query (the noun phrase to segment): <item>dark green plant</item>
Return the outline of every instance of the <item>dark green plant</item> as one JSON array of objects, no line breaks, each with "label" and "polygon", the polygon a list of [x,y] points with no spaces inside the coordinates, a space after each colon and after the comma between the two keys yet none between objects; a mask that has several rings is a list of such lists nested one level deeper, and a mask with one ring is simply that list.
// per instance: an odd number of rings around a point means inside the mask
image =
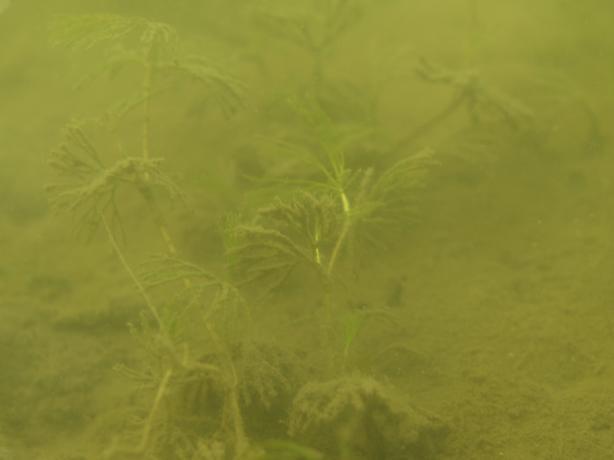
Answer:
[{"label": "dark green plant", "polygon": [[257,22],[269,33],[278,38],[285,40],[306,51],[312,58],[312,80],[316,88],[324,81],[324,60],[331,52],[336,43],[361,16],[362,11],[361,2],[346,0],[313,0],[301,3],[297,2],[292,3],[268,0],[260,2],[255,9],[254,15]]},{"label": "dark green plant", "polygon": [[517,130],[531,126],[534,120],[534,112],[523,103],[486,82],[477,71],[473,70],[458,71],[450,70],[435,64],[422,57],[415,68],[416,76],[427,83],[451,87],[455,90],[455,95],[446,107],[411,131],[391,147],[390,153],[398,153],[410,146],[420,138],[450,118],[460,110],[465,109],[471,121],[475,124],[490,120],[500,120],[512,129]]}]

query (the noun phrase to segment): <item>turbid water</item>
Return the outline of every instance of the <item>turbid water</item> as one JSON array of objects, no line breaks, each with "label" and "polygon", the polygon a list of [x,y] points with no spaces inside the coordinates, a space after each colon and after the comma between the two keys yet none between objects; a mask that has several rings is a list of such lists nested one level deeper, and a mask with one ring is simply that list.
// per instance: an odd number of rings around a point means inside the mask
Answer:
[{"label": "turbid water", "polygon": [[610,460],[614,451],[614,288],[612,123],[614,52],[611,2],[428,0],[277,0],[134,0],[0,0],[0,460],[318,460],[546,460]]}]

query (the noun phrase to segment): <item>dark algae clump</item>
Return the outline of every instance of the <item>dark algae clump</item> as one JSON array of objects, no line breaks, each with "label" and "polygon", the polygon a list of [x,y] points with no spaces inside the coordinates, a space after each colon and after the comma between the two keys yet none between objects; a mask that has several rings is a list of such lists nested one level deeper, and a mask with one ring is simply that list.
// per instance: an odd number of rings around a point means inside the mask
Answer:
[{"label": "dark algae clump", "polygon": [[478,0],[415,1],[383,0],[135,0],[65,0],[0,2],[0,121],[0,370],[0,460],[344,460],[607,459],[614,448],[611,385],[614,351],[610,284],[612,213],[607,199],[612,185],[609,135],[611,95],[602,79],[613,64],[601,58],[614,52],[608,18],[614,8],[599,0],[580,5],[554,0],[497,5]]}]

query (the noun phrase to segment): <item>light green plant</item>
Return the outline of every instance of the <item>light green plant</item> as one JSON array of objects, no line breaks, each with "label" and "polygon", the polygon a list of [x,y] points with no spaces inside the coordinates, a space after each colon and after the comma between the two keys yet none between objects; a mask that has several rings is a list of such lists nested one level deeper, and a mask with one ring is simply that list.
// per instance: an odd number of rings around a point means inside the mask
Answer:
[{"label": "light green plant", "polygon": [[[306,381],[294,378],[292,368],[298,360],[289,349],[274,348],[254,332],[263,298],[282,287],[295,271],[304,270],[314,275],[321,299],[316,317],[321,334],[320,346],[308,354],[329,353],[317,376],[337,377],[350,374],[350,355],[359,336],[373,317],[387,316],[377,309],[351,310],[345,297],[347,274],[352,271],[354,249],[370,242],[380,246],[387,231],[407,228],[416,218],[420,192],[437,160],[428,148],[395,160],[387,156],[368,163],[359,161],[357,152],[369,151],[373,160],[378,134],[371,115],[353,118],[332,109],[323,96],[326,88],[337,87],[325,76],[324,61],[342,35],[360,17],[360,3],[346,0],[315,1],[310,12],[271,12],[276,9],[260,3],[260,18],[270,30],[308,50],[314,59],[313,85],[284,100],[293,118],[281,136],[265,136],[265,156],[287,164],[285,176],[266,175],[258,184],[275,190],[279,196],[242,217],[228,217],[224,235],[229,273],[217,273],[181,257],[167,224],[163,196],[174,202],[183,196],[153,140],[158,120],[154,119],[156,97],[187,77],[202,82],[227,113],[238,109],[243,99],[243,85],[204,57],[194,54],[171,25],[142,18],[106,14],[56,17],[51,29],[52,42],[75,52],[96,52],[105,57],[102,67],[89,75],[88,80],[103,74],[114,76],[124,69],[138,76],[139,85],[94,120],[68,124],[62,144],[51,153],[50,164],[58,179],[48,190],[55,208],[73,213],[79,225],[88,229],[103,228],[113,250],[148,309],[130,330],[139,348],[139,366],[119,369],[142,388],[131,433],[120,433],[102,454],[103,459],[156,458],[247,460],[324,458],[323,453],[294,441],[263,442],[261,447],[251,439],[246,411],[258,404],[268,408]],[[133,268],[119,239],[120,195],[125,190],[137,191],[160,234],[165,250]],[[346,391],[344,382],[330,386],[343,400],[339,408],[356,394],[365,401],[381,390],[376,381],[361,380]],[[291,422],[291,432],[300,433],[310,422],[297,420],[314,409],[299,395]],[[357,101],[357,105],[368,107],[356,94],[332,94],[332,99]],[[129,156],[124,154],[124,144],[140,145],[139,153]],[[96,143],[95,128],[105,129],[107,143]],[[127,119],[139,119],[136,131],[125,127]],[[342,451],[342,458],[350,459],[351,451]],[[360,424],[370,414],[360,414]]]},{"label": "light green plant", "polygon": [[[223,411],[220,415],[220,431],[225,447],[225,458],[241,459],[249,447],[239,401],[240,384],[234,356],[228,347],[229,327],[250,322],[236,317],[247,313],[246,304],[233,287],[200,268],[179,258],[159,203],[158,189],[164,189],[172,198],[180,195],[179,187],[162,171],[162,159],[152,156],[152,100],[161,88],[157,80],[173,74],[182,74],[202,82],[219,97],[225,108],[233,110],[242,99],[240,83],[213,66],[203,57],[186,53],[174,28],[167,24],[137,18],[100,14],[77,16],[58,16],[51,26],[52,43],[78,52],[101,48],[106,58],[103,68],[104,72],[115,72],[129,64],[138,64],[142,71],[141,85],[134,93],[96,122],[111,127],[111,133],[118,137],[117,128],[130,109],[142,108],[140,138],[141,156],[119,158],[110,167],[81,124],[71,124],[66,128],[64,142],[51,154],[50,165],[58,177],[58,182],[49,187],[51,200],[57,209],[70,211],[78,217],[78,223],[93,227],[101,223],[116,254],[143,299],[154,322],[153,329],[145,317],[133,330],[140,339],[148,364],[144,370],[126,371],[150,387],[152,400],[138,425],[138,442],[128,446],[120,440],[108,448],[103,457],[156,455],[172,447],[178,432],[171,424],[178,411],[169,408],[168,402],[186,378],[212,379],[220,383],[223,393]],[[115,198],[121,185],[131,187],[142,196],[167,249],[166,254],[151,260],[137,272],[128,263],[113,228],[120,213]],[[153,287],[179,281],[189,294],[171,308],[163,308],[151,295]],[[212,362],[202,362],[197,353],[203,353],[194,340],[194,331],[186,328],[196,318],[200,319],[201,330],[208,336],[209,352],[218,357]],[[114,145],[122,145],[118,138]]]},{"label": "light green plant", "polygon": [[430,171],[438,162],[432,150],[426,149],[408,155],[381,171],[376,171],[375,167],[351,167],[354,152],[373,138],[373,131],[368,124],[337,124],[322,108],[317,100],[307,95],[301,98],[293,98],[290,103],[301,122],[300,133],[269,139],[262,149],[270,149],[274,156],[293,160],[300,175],[294,175],[285,169],[284,175],[291,178],[269,179],[273,184],[277,184],[286,189],[298,188],[330,196],[336,202],[338,230],[326,267],[326,273],[332,274],[341,251],[354,231],[362,227],[374,242],[375,229],[402,227],[416,219],[416,194],[423,185]]},{"label": "light green plant", "polygon": [[[162,212],[155,198],[153,188],[161,184],[175,196],[178,190],[160,168],[163,159],[153,157],[151,143],[151,103],[157,89],[156,81],[159,74],[182,74],[203,82],[228,107],[234,107],[242,98],[242,87],[236,80],[209,63],[205,57],[186,53],[182,48],[176,31],[170,25],[145,19],[105,14],[96,15],[57,16],[50,27],[51,42],[55,45],[81,52],[100,47],[106,58],[102,67],[103,72],[116,72],[128,64],[139,64],[142,70],[141,85],[135,92],[116,106],[121,108],[110,112],[102,119],[114,128],[129,111],[142,106],[140,142],[141,156],[121,159],[113,165],[105,167],[96,149],[80,127],[68,126],[65,141],[52,155],[51,166],[63,180],[62,184],[52,188],[53,200],[60,206],[79,211],[90,222],[95,221],[101,213],[110,209],[116,217],[118,213],[113,201],[117,187],[120,183],[129,183],[137,189],[144,199],[167,247],[169,254],[176,255],[176,250]],[[118,138],[117,145],[122,145]]]},{"label": "light green plant", "polygon": [[108,167],[83,127],[84,123],[72,122],[65,129],[62,143],[50,155],[49,164],[57,176],[56,182],[47,186],[52,206],[58,211],[67,211],[75,216],[77,227],[93,231],[99,225],[101,216],[110,216],[115,221],[119,221],[119,212],[115,199],[121,187],[132,187],[140,191],[150,200],[154,189],[160,189],[172,198],[180,198],[181,191],[170,177],[162,169],[163,160],[159,158],[133,157],[124,157]]},{"label": "light green plant", "polygon": [[430,170],[437,162],[432,151],[425,150],[401,160],[380,172],[371,167],[351,169],[349,160],[356,145],[369,136],[368,128],[336,125],[313,100],[292,102],[305,125],[303,136],[281,141],[276,139],[272,144],[280,156],[294,158],[298,166],[302,164],[301,173],[293,178],[273,180],[273,185],[283,190],[297,190],[286,199],[277,199],[273,204],[259,210],[251,222],[235,227],[229,254],[233,270],[240,282],[255,285],[267,292],[280,286],[297,266],[301,265],[312,268],[320,280],[323,297],[324,311],[322,317],[323,339],[325,343],[342,340],[341,359],[345,362],[352,344],[360,328],[360,318],[347,317],[333,295],[340,281],[338,267],[343,254],[359,241],[382,242],[382,234],[394,228],[405,228],[415,220],[417,212],[417,193],[424,184]]}]

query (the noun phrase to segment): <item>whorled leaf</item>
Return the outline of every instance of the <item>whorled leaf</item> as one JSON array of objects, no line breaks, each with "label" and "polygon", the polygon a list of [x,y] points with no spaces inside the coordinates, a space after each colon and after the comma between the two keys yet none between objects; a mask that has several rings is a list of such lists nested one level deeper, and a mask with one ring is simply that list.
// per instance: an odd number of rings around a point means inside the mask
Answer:
[{"label": "whorled leaf", "polygon": [[360,220],[365,223],[375,225],[380,228],[393,227],[397,228],[415,220],[417,209],[417,198],[416,193],[424,186],[432,168],[438,164],[433,149],[424,149],[399,161],[371,180],[369,184],[365,184],[365,191],[358,204],[361,213]]},{"label": "whorled leaf", "polygon": [[232,231],[231,245],[228,249],[232,272],[242,284],[257,285],[267,293],[280,286],[298,265],[303,264],[318,270],[322,270],[326,253],[332,243],[335,234],[339,226],[338,217],[338,205],[327,195],[316,195],[304,193],[289,201],[276,200],[273,204],[259,211],[253,223],[248,225],[238,225]]},{"label": "whorled leaf", "polygon": [[223,284],[223,282],[210,272],[198,265],[178,257],[165,254],[157,254],[149,257],[146,261],[142,263],[138,272],[140,279],[146,287],[151,288],[177,281],[192,282],[196,282],[210,286]]},{"label": "whorled leaf", "polygon": [[347,222],[349,235],[353,244],[362,239],[370,242],[377,246],[385,246],[386,239],[383,235],[392,232],[407,230],[408,225],[416,222],[419,212],[419,197],[418,192],[425,186],[429,175],[438,162],[432,150],[426,149],[399,161],[378,174],[373,168],[356,171],[348,195],[351,206]]},{"label": "whorled leaf", "polygon": [[156,45],[172,46],[177,40],[175,28],[165,23],[151,21],[144,18],[109,14],[86,14],[82,15],[56,15],[50,23],[49,32],[51,44],[55,46],[61,46],[74,51],[86,51],[101,44],[112,44],[133,39],[135,47],[141,47],[148,50],[151,46]]},{"label": "whorled leaf", "polygon": [[[129,64],[137,64],[149,68],[155,75],[176,77],[181,76],[191,78],[205,85],[208,91],[207,97],[212,99],[228,114],[232,114],[243,104],[245,89],[243,84],[240,80],[226,72],[222,68],[203,56],[185,51],[183,42],[179,40],[176,30],[170,25],[138,17],[131,17],[109,14],[95,14],[93,15],[62,15],[54,17],[50,26],[50,40],[53,45],[67,48],[74,51],[86,51],[98,46],[104,46],[104,52],[100,63],[83,78],[79,85],[103,75],[113,76]],[[159,84],[152,87],[143,88],[143,96],[131,97],[127,102],[120,105],[120,110],[111,113],[112,118],[119,116],[127,109],[143,103],[146,99],[160,90]],[[167,81],[165,85],[170,86]]]},{"label": "whorled leaf", "polygon": [[243,105],[245,98],[245,84],[240,80],[225,71],[211,60],[199,55],[179,55],[170,61],[159,63],[158,68],[162,71],[176,72],[194,80],[202,84],[206,87],[211,90],[209,95],[225,113],[232,114]]},{"label": "whorled leaf", "polygon": [[58,148],[52,151],[48,162],[58,180],[46,186],[52,207],[56,210],[71,213],[77,218],[79,224],[94,229],[100,221],[100,216],[109,210],[117,217],[114,198],[120,186],[130,184],[138,188],[147,187],[160,188],[173,198],[181,197],[181,191],[171,178],[161,170],[162,159],[157,158],[149,159],[138,157],[125,157],[109,167],[103,163],[97,149],[84,130],[78,123],[72,123],[65,128],[63,141]]},{"label": "whorled leaf", "polygon": [[165,311],[164,317],[167,322],[169,330],[179,331],[183,334],[202,335],[203,325],[212,324],[227,338],[238,338],[251,321],[245,321],[250,315],[249,307],[245,299],[234,285],[196,264],[176,256],[167,254],[158,254],[151,256],[138,267],[137,274],[138,278],[147,289],[151,289],[166,285],[172,285],[175,293],[175,297]]},{"label": "whorled leaf", "polygon": [[256,24],[271,35],[282,39],[306,49],[324,51],[337,41],[361,16],[361,7],[360,2],[347,0],[317,0],[300,3],[282,2],[269,0],[267,1],[260,1],[254,11],[254,17]]}]

